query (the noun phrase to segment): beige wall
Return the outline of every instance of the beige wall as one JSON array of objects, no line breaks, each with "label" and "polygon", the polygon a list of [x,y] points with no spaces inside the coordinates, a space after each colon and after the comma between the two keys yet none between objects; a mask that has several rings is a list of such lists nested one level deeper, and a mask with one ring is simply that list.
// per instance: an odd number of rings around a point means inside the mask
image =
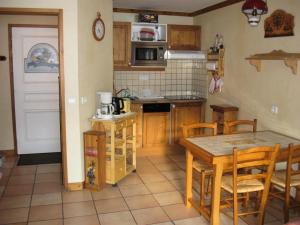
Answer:
[{"label": "beige wall", "polygon": [[[299,115],[300,107],[299,101],[300,91],[299,85],[300,81],[300,68],[296,76],[292,74],[290,69],[286,67],[282,61],[262,61],[262,71],[258,72],[244,58],[248,56],[257,53],[269,52],[275,49],[281,49],[288,52],[300,52],[299,38],[300,34],[300,18],[299,13],[300,1],[296,0],[275,0],[268,1],[269,11],[268,17],[275,9],[283,9],[295,16],[295,36],[291,37],[270,38],[264,39],[263,22],[266,16],[263,16],[262,20],[258,27],[250,27],[245,16],[241,12],[242,3],[237,4],[202,15],[195,18],[195,24],[202,25],[202,43],[203,49],[207,49],[213,44],[215,33],[221,33],[224,37],[226,51],[225,56],[225,72],[223,93],[208,96],[208,106],[211,104],[228,103],[240,107],[239,118],[258,118],[259,129],[271,129],[289,135],[300,138],[300,119]],[[279,106],[279,112],[277,115],[271,114],[271,108],[272,104]],[[211,120],[211,110],[207,106],[207,119]]]},{"label": "beige wall", "polygon": [[[90,0],[88,5],[85,0],[78,0],[78,30],[80,31],[78,37],[78,45],[79,59],[78,63],[79,81],[79,93],[81,97],[87,97],[87,103],[83,104],[80,104],[80,130],[81,134],[90,128],[90,122],[87,120],[96,112],[96,91],[112,91],[113,85],[113,67],[112,28],[112,0]],[[105,24],[105,37],[101,42],[95,40],[91,31],[92,25],[96,17],[97,11],[100,11],[102,20]],[[84,140],[82,136],[80,140]]]},{"label": "beige wall", "polygon": [[7,57],[7,61],[1,61],[0,64],[0,122],[1,126],[0,131],[0,150],[5,150],[14,149],[13,130],[12,118],[11,103],[10,75],[9,72],[9,51],[8,44],[9,46],[8,33],[8,24],[28,24],[51,25],[57,25],[57,16],[22,16],[0,15],[0,55],[3,55]]},{"label": "beige wall", "polygon": [[[193,25],[193,17],[175,16],[159,15],[159,23],[164,24],[176,24],[189,25]],[[137,22],[136,21],[137,14],[133,13],[113,13],[113,20],[116,21]]]},{"label": "beige wall", "polygon": [[[78,22],[77,1],[71,0],[54,0],[50,1],[28,0],[25,1],[21,0],[1,0],[0,7],[12,7],[35,8],[56,8],[63,9],[64,16],[63,20],[64,32],[63,30],[64,38],[64,62],[65,84],[65,99],[66,105],[65,109],[66,117],[66,135],[68,172],[68,182],[72,183],[75,182],[79,182],[83,180],[82,173],[83,168],[80,164],[78,167],[78,162],[81,162],[82,154],[81,155],[82,150],[80,146],[80,134],[79,111],[78,75],[78,28],[77,24]],[[68,103],[68,98],[73,98],[77,101],[74,103]]]}]

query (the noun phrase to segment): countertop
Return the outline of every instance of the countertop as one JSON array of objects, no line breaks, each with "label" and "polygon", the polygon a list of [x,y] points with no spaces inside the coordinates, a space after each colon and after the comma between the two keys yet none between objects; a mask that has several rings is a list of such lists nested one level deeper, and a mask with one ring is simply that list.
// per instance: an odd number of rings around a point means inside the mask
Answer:
[{"label": "countertop", "polygon": [[208,100],[204,98],[190,99],[179,99],[161,98],[141,98],[139,99],[131,100],[131,103],[135,104],[139,104],[156,103],[175,103],[202,103],[207,101]]}]

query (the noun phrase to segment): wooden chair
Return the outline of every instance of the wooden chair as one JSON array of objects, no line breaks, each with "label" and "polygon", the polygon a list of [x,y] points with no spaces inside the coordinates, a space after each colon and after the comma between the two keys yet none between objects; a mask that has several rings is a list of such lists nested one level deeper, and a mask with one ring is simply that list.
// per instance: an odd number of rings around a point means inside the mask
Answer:
[{"label": "wooden chair", "polygon": [[[249,132],[256,132],[257,126],[257,119],[252,120],[254,121],[250,120],[244,120],[226,121],[224,123],[224,128],[223,133],[226,134],[233,134]],[[246,130],[248,131],[242,130],[236,130],[237,126],[247,125],[252,126],[252,130]]]},{"label": "wooden chair", "polygon": [[[222,189],[228,192],[233,195],[233,199],[227,199],[226,202],[230,205],[232,205],[231,201],[233,200],[233,211],[234,225],[238,225],[238,216],[254,214],[258,214],[258,225],[263,225],[265,208],[269,191],[270,184],[271,178],[275,163],[275,160],[279,150],[280,146],[278,143],[275,147],[256,147],[244,150],[242,150],[235,148],[233,150],[233,175],[225,176],[222,177],[222,183],[221,185]],[[240,213],[238,211],[238,200],[245,198],[244,195],[246,193],[250,193],[252,192],[257,192],[262,193],[260,200],[256,201],[259,203],[257,208],[253,211],[251,211]],[[239,169],[248,169],[253,168],[260,167],[265,165],[266,169],[267,167],[266,172],[260,170],[260,172],[256,174],[242,174],[238,173]],[[238,195],[243,195],[239,198]]]},{"label": "wooden chair", "polygon": [[[183,126],[183,137],[185,138],[199,136],[212,136],[217,135],[217,124],[216,122],[214,123],[199,123],[187,125]],[[200,173],[200,206],[204,206],[205,186],[205,180],[208,175],[208,182],[207,189],[209,186],[210,180],[210,176],[214,175],[213,174],[213,170],[212,166],[200,160],[195,160],[193,163],[193,169]],[[205,129],[209,129],[211,133],[207,134],[206,134],[202,131]],[[200,132],[196,132],[197,130],[201,130]]]},{"label": "wooden chair", "polygon": [[[291,208],[300,207],[299,203],[292,206],[291,205],[291,200],[293,200],[290,194],[291,192],[291,188],[293,187],[300,186],[300,145],[296,145],[290,144],[288,148],[288,158],[286,168],[287,169],[283,170],[274,171],[273,175],[271,179],[271,185],[272,187],[270,192],[270,196],[277,198],[284,201],[284,221],[285,223],[289,222],[289,209]],[[293,168],[293,164],[294,165],[298,166],[298,169]],[[276,188],[277,192],[273,191]]]}]

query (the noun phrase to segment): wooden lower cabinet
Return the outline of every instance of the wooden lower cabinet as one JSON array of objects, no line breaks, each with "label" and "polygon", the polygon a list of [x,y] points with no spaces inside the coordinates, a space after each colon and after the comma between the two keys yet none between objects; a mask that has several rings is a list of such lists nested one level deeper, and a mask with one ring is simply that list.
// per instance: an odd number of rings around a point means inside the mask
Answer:
[{"label": "wooden lower cabinet", "polygon": [[182,138],[183,137],[182,130],[182,126],[184,125],[201,122],[203,121],[203,117],[204,113],[202,113],[202,103],[179,103],[177,104],[172,104],[172,143],[174,143],[178,144],[181,137]]},{"label": "wooden lower cabinet", "polygon": [[170,134],[170,113],[168,112],[156,112],[154,113],[144,113],[143,116],[143,147],[147,148],[148,147],[154,147],[163,145],[167,145],[169,144]]},{"label": "wooden lower cabinet", "polygon": [[138,104],[132,103],[131,104],[130,108],[131,110],[131,111],[136,113],[136,144],[137,148],[141,148],[142,147],[143,129],[143,104],[137,103]]}]

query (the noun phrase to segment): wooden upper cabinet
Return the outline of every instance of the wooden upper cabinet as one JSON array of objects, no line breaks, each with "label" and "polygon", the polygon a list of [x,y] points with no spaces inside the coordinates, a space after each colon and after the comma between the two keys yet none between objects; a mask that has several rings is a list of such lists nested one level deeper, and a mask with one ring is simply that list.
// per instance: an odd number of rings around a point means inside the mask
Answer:
[{"label": "wooden upper cabinet", "polygon": [[201,50],[201,27],[199,26],[187,25],[168,25],[168,49],[173,50]]},{"label": "wooden upper cabinet", "polygon": [[113,53],[114,67],[117,68],[125,68],[130,66],[131,64],[131,23],[129,22],[114,22],[113,25]]}]

